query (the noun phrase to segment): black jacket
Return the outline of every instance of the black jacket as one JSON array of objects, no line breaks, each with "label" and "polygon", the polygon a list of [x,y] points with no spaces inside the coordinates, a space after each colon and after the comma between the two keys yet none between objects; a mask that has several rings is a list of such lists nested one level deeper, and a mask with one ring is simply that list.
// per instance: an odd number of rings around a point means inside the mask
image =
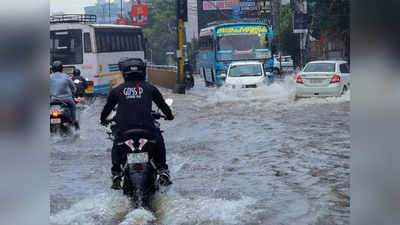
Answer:
[{"label": "black jacket", "polygon": [[101,121],[105,121],[107,117],[115,106],[118,104],[117,109],[116,119],[118,131],[123,131],[136,128],[151,129],[155,129],[153,118],[151,114],[152,108],[152,102],[154,101],[158,107],[164,114],[167,118],[172,120],[173,116],[171,110],[165,101],[159,90],[154,86],[144,81],[128,81],[111,90],[106,104],[101,114]]}]

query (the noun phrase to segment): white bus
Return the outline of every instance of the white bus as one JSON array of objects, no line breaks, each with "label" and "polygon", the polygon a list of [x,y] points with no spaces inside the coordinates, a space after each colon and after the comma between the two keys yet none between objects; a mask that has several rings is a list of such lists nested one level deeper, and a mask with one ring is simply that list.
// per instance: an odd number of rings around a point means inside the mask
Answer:
[{"label": "white bus", "polygon": [[141,27],[137,26],[123,25],[118,25],[94,24],[96,17],[92,15],[61,15],[50,17],[50,64],[56,60],[62,61],[65,66],[66,70],[74,68],[80,69],[82,76],[93,82],[93,86],[88,89],[87,92],[97,94],[104,94],[109,91],[111,81],[121,75],[118,66],[118,62],[121,58],[126,57],[140,58],[144,60],[144,55],[145,43]]}]

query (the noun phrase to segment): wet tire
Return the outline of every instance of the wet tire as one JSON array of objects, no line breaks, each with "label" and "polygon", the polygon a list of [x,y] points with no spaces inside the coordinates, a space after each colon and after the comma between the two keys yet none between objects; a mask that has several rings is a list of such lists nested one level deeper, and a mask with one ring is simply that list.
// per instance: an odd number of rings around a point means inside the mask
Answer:
[{"label": "wet tire", "polygon": [[344,85],[342,90],[341,95],[344,95],[348,90],[348,89],[347,85]]}]

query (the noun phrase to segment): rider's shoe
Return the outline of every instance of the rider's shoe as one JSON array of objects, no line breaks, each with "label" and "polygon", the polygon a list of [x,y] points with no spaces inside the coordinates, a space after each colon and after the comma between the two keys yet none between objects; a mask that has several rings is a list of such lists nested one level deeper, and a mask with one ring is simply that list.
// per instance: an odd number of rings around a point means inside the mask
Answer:
[{"label": "rider's shoe", "polygon": [[75,130],[80,130],[80,125],[78,121],[74,121],[73,124],[73,125],[75,128]]},{"label": "rider's shoe", "polygon": [[159,181],[160,185],[167,186],[171,184],[172,184],[170,173],[168,169],[161,169],[157,171],[157,172],[159,176]]},{"label": "rider's shoe", "polygon": [[115,190],[120,190],[121,188],[121,177],[119,176],[113,176],[112,180],[112,184],[111,188]]}]

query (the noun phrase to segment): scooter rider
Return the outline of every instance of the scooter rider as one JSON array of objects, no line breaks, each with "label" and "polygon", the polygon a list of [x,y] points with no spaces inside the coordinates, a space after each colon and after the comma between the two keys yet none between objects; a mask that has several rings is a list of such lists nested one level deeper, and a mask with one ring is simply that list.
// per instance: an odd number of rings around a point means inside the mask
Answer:
[{"label": "scooter rider", "polygon": [[[84,93],[85,89],[87,89],[88,85],[86,79],[81,76],[81,72],[80,70],[75,68],[73,72],[73,77],[71,78],[74,82],[76,85],[77,89],[76,93],[76,97],[82,97]],[[76,81],[80,81],[78,82],[76,84]]]},{"label": "scooter rider", "polygon": [[57,100],[61,101],[67,104],[70,109],[72,118],[72,123],[77,131],[79,128],[79,123],[76,118],[76,105],[74,101],[73,97],[76,91],[76,88],[73,82],[67,74],[63,73],[63,65],[61,61],[55,61],[52,65],[50,77],[50,101]]},{"label": "scooter rider", "polygon": [[[146,75],[146,64],[139,58],[122,58],[119,63],[119,68],[123,75],[125,82],[112,90],[109,94],[107,102],[103,109],[100,120],[102,125],[107,125],[107,118],[114,107],[118,104],[116,116],[117,128],[117,134],[130,129],[144,129],[152,131],[157,139],[157,151],[152,153],[154,162],[157,168],[157,171],[163,184],[171,184],[168,166],[166,163],[166,153],[164,141],[160,129],[154,125],[154,120],[152,116],[152,102],[154,101],[165,115],[167,120],[173,120],[174,118],[170,108],[166,103],[161,93],[156,87],[145,81]],[[120,189],[120,185],[122,176],[122,166],[126,160],[127,154],[118,149],[116,142],[114,142],[112,153],[112,166],[111,170],[113,177],[113,184],[111,188],[116,189]]]}]

